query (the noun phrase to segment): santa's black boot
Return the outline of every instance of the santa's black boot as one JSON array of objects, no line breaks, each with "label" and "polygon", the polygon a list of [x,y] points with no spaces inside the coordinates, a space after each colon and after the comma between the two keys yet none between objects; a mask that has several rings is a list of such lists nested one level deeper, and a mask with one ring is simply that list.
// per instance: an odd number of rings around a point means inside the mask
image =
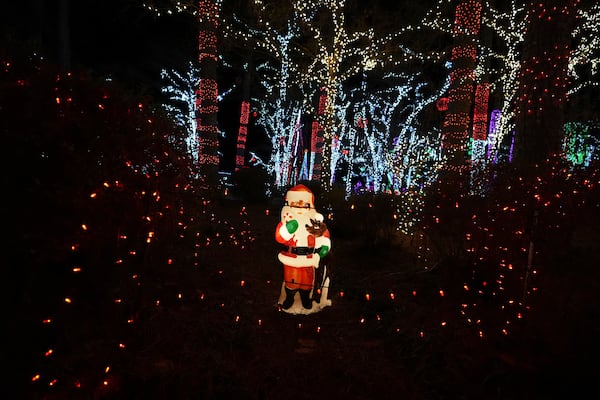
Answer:
[{"label": "santa's black boot", "polygon": [[302,302],[302,306],[306,309],[311,309],[312,307],[312,300],[310,296],[310,294],[311,290],[300,290],[300,297]]},{"label": "santa's black boot", "polygon": [[292,306],[294,302],[294,298],[296,291],[296,290],[289,289],[285,286],[286,297],[282,304],[282,308],[287,310],[288,309]]}]

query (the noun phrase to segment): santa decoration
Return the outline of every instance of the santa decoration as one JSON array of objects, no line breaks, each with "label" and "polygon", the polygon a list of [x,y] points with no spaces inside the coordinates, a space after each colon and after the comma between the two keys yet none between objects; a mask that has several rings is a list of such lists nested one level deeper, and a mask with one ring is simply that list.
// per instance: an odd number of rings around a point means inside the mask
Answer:
[{"label": "santa decoration", "polygon": [[281,219],[277,226],[275,233],[276,241],[284,245],[285,249],[278,253],[278,259],[283,265],[283,271],[284,279],[278,304],[284,312],[295,314],[308,314],[317,312],[332,303],[327,297],[329,284],[329,278],[323,273],[324,281],[320,284],[321,294],[318,302],[313,299],[315,284],[315,271],[319,266],[320,260],[328,254],[331,248],[330,234],[325,224],[323,215],[317,212],[315,208],[313,193],[305,185],[299,184],[288,190],[285,197],[285,203],[281,211]]}]

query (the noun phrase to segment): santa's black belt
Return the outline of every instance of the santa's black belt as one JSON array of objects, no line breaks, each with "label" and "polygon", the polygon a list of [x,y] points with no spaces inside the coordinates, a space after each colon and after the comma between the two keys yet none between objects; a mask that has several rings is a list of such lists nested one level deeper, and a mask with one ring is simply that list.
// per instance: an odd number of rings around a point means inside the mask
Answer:
[{"label": "santa's black belt", "polygon": [[291,247],[290,249],[290,253],[298,255],[309,255],[315,253],[316,253],[320,250],[318,248],[310,247]]}]

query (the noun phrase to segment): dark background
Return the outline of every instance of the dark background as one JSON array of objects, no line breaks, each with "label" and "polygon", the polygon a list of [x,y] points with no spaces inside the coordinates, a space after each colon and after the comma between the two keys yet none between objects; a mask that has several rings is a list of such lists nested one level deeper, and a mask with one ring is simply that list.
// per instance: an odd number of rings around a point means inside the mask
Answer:
[{"label": "dark background", "polygon": [[58,0],[28,0],[6,4],[1,16],[2,35],[6,43],[28,47],[37,52],[49,61],[60,65],[67,69],[92,69],[99,75],[108,75],[120,80],[138,90],[156,90],[156,85],[160,84],[160,69],[178,66],[195,56],[196,39],[195,28],[192,17],[182,15],[159,18],[141,7],[138,2],[126,0],[88,0],[80,1]]}]

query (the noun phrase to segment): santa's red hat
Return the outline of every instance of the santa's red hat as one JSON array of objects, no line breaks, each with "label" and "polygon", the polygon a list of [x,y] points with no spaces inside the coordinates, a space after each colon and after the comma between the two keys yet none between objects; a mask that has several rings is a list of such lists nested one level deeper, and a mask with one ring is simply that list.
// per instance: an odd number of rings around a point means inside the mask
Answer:
[{"label": "santa's red hat", "polygon": [[285,198],[286,203],[289,205],[294,205],[304,207],[308,206],[314,209],[314,196],[312,192],[309,188],[302,184],[298,184],[287,191]]}]

